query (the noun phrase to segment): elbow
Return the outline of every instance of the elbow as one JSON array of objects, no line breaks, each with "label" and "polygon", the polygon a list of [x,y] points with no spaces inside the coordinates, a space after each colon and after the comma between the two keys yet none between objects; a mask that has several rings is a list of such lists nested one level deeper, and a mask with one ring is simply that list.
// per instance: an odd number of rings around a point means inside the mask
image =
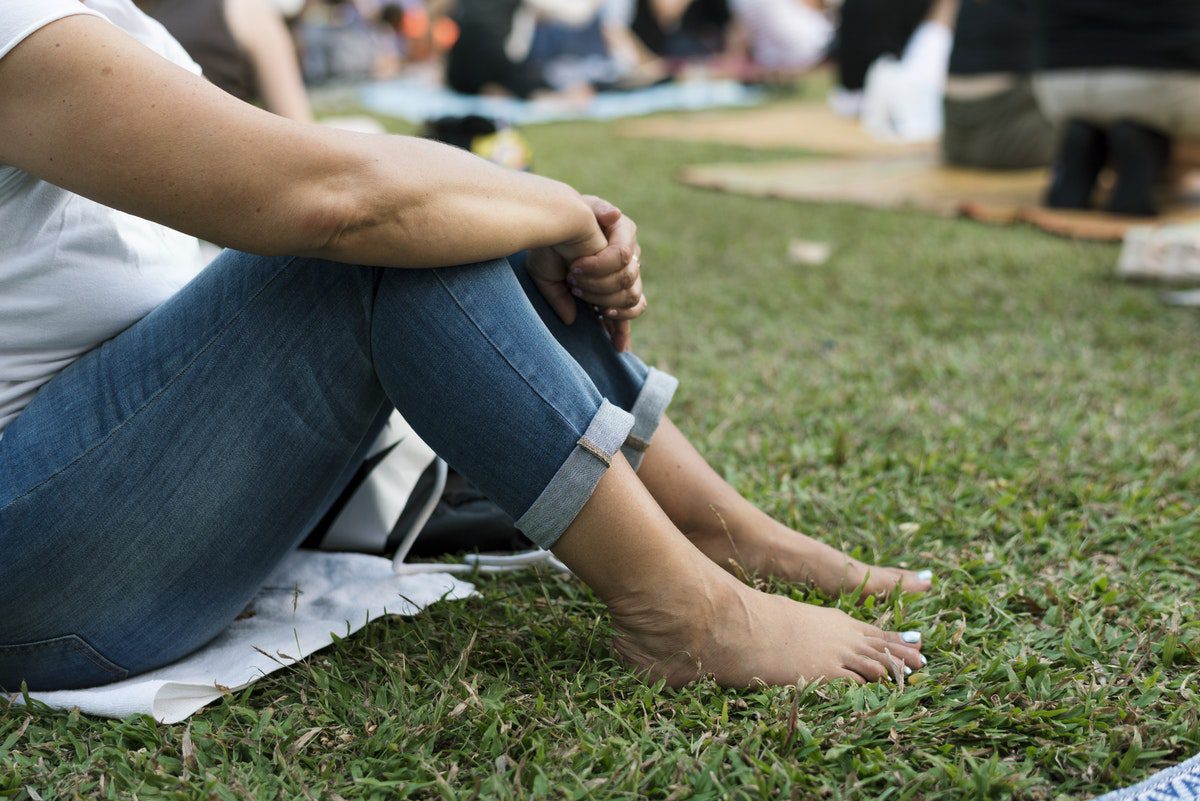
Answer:
[{"label": "elbow", "polygon": [[355,260],[355,242],[380,224],[380,208],[370,194],[351,181],[335,181],[309,190],[299,204],[299,214],[295,215],[296,227],[295,233],[299,246],[294,255],[313,256],[335,260]]}]

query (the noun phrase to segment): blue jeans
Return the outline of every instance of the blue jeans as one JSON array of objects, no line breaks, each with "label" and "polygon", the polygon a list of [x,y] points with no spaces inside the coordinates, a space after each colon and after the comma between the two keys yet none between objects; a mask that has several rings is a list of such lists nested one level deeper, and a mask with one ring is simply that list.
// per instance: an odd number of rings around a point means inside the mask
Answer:
[{"label": "blue jeans", "polygon": [[310,259],[261,257],[226,251],[179,293],[132,327],[72,364],[45,387],[0,438],[0,687],[51,690],[103,684],[170,663],[204,645],[236,617],[279,561],[305,537],[356,472],[382,420],[395,406],[427,443],[518,521],[518,526],[543,547],[550,547],[587,501],[618,448],[636,465],[675,389],[674,379],[616,351],[586,308],[570,328],[559,321],[519,267],[501,260],[469,266],[419,270],[356,267]]}]

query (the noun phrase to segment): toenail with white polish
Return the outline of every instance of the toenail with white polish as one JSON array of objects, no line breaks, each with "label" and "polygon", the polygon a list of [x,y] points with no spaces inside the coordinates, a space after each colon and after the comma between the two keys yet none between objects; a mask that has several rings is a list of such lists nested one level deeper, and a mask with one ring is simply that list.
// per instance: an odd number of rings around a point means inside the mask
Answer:
[{"label": "toenail with white polish", "polygon": [[916,572],[916,578],[921,581],[932,581],[933,575],[932,570],[927,569]]},{"label": "toenail with white polish", "polygon": [[924,666],[928,664],[928,658],[923,655],[919,655],[920,657],[921,662],[922,666]]},{"label": "toenail with white polish", "polygon": [[900,637],[904,642],[912,644],[919,643],[921,640],[921,632],[914,630],[910,630],[901,633]]},{"label": "toenail with white polish", "polygon": [[908,667],[909,666],[904,666],[904,673],[907,677],[907,675],[911,675],[913,671],[912,668]]}]

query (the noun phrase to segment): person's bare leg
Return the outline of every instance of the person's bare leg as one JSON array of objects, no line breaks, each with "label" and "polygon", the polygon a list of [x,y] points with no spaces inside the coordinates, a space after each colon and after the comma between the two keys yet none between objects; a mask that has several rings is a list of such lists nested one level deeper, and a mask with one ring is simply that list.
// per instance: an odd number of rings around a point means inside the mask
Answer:
[{"label": "person's bare leg", "polygon": [[678,529],[712,560],[727,569],[811,584],[832,595],[864,585],[866,594],[887,593],[899,583],[905,591],[923,592],[932,586],[927,573],[869,565],[848,556],[837,549],[782,525],[754,506],[729,485],[710,466],[669,419],[663,418],[637,474]]},{"label": "person's bare leg", "polygon": [[899,635],[856,620],[838,610],[807,605],[756,590],[740,582],[705,557],[675,527],[619,452],[586,505],[551,550],[593,589],[610,610],[617,635],[615,646],[620,656],[652,680],[663,678],[674,687],[710,675],[723,686],[784,685],[803,680],[845,678],[864,683],[923,666],[919,643],[909,645]]}]

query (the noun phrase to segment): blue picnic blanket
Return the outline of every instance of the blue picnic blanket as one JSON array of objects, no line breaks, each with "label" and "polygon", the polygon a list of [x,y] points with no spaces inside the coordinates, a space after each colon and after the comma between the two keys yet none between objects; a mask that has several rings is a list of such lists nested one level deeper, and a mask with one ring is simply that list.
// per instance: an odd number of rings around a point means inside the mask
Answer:
[{"label": "blue picnic blanket", "polygon": [[1094,801],[1195,801],[1200,798],[1200,754],[1180,764],[1160,771],[1141,783],[1106,794]]},{"label": "blue picnic blanket", "polygon": [[587,104],[572,104],[541,100],[527,101],[509,97],[473,96],[459,94],[443,87],[430,86],[413,80],[398,79],[368,84],[359,90],[360,101],[372,112],[418,123],[442,117],[459,117],[477,114],[517,125],[588,119],[603,120],[639,116],[664,111],[696,110],[756,105],[764,99],[764,91],[729,80],[699,80],[659,85],[635,90],[599,93]]}]

